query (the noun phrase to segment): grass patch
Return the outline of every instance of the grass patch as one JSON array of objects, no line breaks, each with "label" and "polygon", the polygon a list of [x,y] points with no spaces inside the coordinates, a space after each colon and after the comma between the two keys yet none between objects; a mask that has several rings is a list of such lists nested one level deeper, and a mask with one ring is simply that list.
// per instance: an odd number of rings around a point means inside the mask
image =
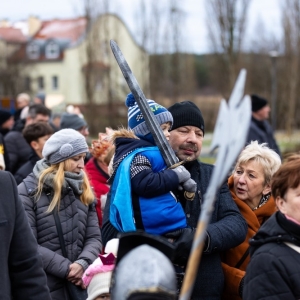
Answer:
[{"label": "grass patch", "polygon": [[210,164],[214,164],[216,160],[216,157],[210,156],[201,156],[200,154],[200,158],[199,160],[204,163]]}]

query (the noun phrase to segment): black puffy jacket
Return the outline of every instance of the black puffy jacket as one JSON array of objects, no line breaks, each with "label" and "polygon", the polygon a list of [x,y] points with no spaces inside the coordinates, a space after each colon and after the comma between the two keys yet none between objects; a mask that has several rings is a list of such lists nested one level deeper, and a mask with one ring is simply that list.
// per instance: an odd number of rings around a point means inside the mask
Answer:
[{"label": "black puffy jacket", "polygon": [[[278,300],[283,299],[287,300],[300,299],[300,254],[285,243],[296,245],[300,250],[300,238],[296,236],[282,227],[282,221],[284,217],[280,212],[276,212],[264,224],[259,230],[257,234],[250,240],[250,251],[251,259],[246,271],[243,295],[243,300],[257,300],[261,299],[270,300]],[[294,224],[293,227],[299,227],[295,230],[300,236],[300,226]]]}]

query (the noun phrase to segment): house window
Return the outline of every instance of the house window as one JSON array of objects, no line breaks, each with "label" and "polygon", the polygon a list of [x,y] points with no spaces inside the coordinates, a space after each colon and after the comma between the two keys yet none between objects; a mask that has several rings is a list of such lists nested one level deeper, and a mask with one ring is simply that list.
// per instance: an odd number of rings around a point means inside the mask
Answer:
[{"label": "house window", "polygon": [[59,45],[56,43],[52,41],[51,43],[50,41],[46,47],[45,52],[47,60],[48,59],[54,59],[58,58],[60,53],[59,52]]},{"label": "house window", "polygon": [[39,76],[38,79],[38,88],[39,90],[43,90],[45,86],[44,83],[44,77],[43,76]]},{"label": "house window", "polygon": [[31,91],[31,78],[27,76],[26,78],[25,76],[25,83],[24,81],[25,86],[25,90],[27,91]]},{"label": "house window", "polygon": [[59,87],[59,83],[58,76],[52,76],[52,90],[57,90]]},{"label": "house window", "polygon": [[29,59],[38,59],[40,56],[40,49],[39,45],[35,43],[32,43],[28,45],[26,51],[27,51],[27,55]]}]

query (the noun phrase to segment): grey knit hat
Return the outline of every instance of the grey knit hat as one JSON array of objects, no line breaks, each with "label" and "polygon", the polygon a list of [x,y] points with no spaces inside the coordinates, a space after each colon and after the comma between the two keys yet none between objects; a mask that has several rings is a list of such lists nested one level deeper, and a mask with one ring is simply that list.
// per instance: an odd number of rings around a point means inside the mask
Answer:
[{"label": "grey knit hat", "polygon": [[86,121],[82,118],[80,117],[76,114],[67,113],[63,113],[61,117],[60,128],[62,129],[71,128],[75,130],[78,130],[87,125]]},{"label": "grey knit hat", "polygon": [[45,159],[51,164],[55,164],[59,163],[79,154],[83,153],[88,152],[88,146],[86,142],[85,137],[77,131],[73,129],[62,129],[53,134],[46,142],[43,149],[42,154]]}]

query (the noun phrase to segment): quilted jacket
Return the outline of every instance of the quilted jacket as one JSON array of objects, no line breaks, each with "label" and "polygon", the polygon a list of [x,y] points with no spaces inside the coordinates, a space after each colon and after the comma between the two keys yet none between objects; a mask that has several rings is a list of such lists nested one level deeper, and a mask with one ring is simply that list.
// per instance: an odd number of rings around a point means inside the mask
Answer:
[{"label": "quilted jacket", "polygon": [[94,205],[86,206],[80,200],[78,195],[74,194],[73,190],[69,187],[63,190],[60,204],[59,213],[65,245],[67,253],[67,258],[63,257],[54,218],[52,213],[45,213],[48,207],[54,190],[50,187],[45,186],[39,199],[35,201],[34,196],[34,192],[37,186],[37,180],[31,172],[18,187],[19,194],[26,210],[30,225],[39,245],[39,252],[42,256],[43,266],[47,276],[47,280],[52,299],[64,300],[68,298],[66,290],[66,277],[68,273],[70,264],[79,259],[84,259],[90,264],[97,258],[102,249],[102,241],[96,213]]}]

